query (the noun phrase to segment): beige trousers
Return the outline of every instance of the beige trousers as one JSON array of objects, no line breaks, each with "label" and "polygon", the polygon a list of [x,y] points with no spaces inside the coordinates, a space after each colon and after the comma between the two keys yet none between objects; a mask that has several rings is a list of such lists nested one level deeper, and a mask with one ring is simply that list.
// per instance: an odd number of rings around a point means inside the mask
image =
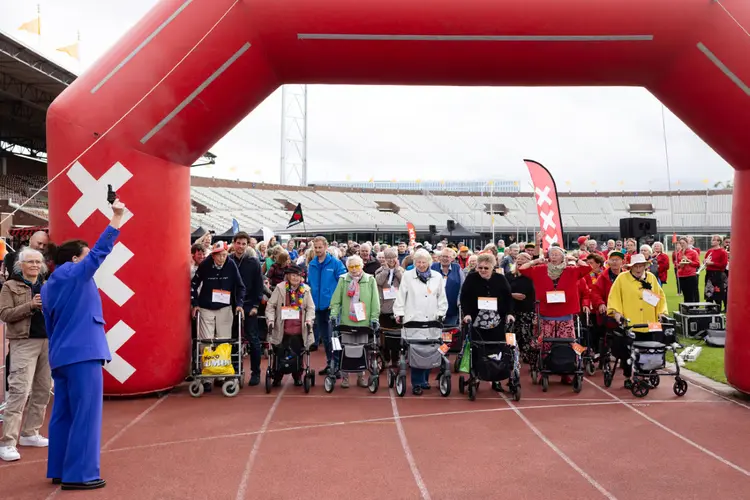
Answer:
[{"label": "beige trousers", "polygon": [[198,327],[198,338],[202,340],[217,339],[227,339],[231,338],[233,319],[233,310],[231,306],[227,306],[217,310],[200,309],[200,317]]},{"label": "beige trousers", "polygon": [[10,370],[8,376],[9,388],[3,420],[3,434],[0,440],[0,445],[7,446],[16,446],[20,434],[27,437],[36,435],[44,422],[46,411],[50,398],[52,383],[48,354],[48,339],[13,339],[9,341],[10,363]]}]

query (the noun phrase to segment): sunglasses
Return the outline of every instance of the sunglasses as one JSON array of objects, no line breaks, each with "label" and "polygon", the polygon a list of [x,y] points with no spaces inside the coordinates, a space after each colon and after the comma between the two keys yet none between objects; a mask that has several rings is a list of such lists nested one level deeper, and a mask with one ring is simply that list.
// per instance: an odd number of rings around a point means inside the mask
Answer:
[{"label": "sunglasses", "polygon": [[360,269],[363,267],[359,265],[351,265],[347,267],[350,269]]},{"label": "sunglasses", "polygon": [[479,270],[489,270],[493,269],[491,267],[483,266],[477,266],[476,269]]}]

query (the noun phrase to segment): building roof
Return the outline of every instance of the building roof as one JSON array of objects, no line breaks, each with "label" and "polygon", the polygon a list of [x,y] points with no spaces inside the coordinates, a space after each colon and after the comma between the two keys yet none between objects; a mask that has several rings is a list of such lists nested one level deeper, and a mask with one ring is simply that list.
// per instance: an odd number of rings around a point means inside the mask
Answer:
[{"label": "building roof", "polygon": [[0,142],[3,149],[22,148],[24,153],[33,156],[39,156],[46,152],[46,112],[53,100],[71,83],[76,79],[76,75],[48,59],[35,50],[7,34],[0,32]]}]

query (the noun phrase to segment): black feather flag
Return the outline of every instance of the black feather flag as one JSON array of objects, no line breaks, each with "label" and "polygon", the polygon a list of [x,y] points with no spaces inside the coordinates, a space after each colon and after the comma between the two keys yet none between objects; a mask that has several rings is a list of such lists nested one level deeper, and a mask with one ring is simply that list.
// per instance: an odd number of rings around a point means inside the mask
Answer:
[{"label": "black feather flag", "polygon": [[292,215],[288,224],[287,229],[288,229],[304,222],[303,214],[301,204],[300,202],[296,207]]}]

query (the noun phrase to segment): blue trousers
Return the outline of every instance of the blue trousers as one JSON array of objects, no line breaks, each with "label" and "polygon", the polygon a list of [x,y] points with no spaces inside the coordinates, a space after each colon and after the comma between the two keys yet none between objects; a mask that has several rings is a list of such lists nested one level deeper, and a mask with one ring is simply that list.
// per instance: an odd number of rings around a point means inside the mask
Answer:
[{"label": "blue trousers", "polygon": [[92,360],[64,366],[52,370],[55,393],[49,429],[49,440],[47,478],[58,478],[67,483],[80,483],[100,479],[100,459],[103,397],[103,376],[101,360]]},{"label": "blue trousers", "polygon": [[330,363],[333,352],[332,350],[331,337],[330,309],[323,310],[316,310],[315,314],[314,329],[315,341],[319,346],[322,341],[325,348],[327,363]]},{"label": "blue trousers", "polygon": [[411,383],[412,387],[423,387],[427,385],[430,371],[429,369],[420,369],[410,368],[411,379]]},{"label": "blue trousers", "polygon": [[260,374],[261,370],[261,347],[259,337],[259,323],[257,315],[251,316],[247,314],[250,310],[246,310],[243,325],[245,338],[249,343],[249,349],[251,373],[255,373]]}]

